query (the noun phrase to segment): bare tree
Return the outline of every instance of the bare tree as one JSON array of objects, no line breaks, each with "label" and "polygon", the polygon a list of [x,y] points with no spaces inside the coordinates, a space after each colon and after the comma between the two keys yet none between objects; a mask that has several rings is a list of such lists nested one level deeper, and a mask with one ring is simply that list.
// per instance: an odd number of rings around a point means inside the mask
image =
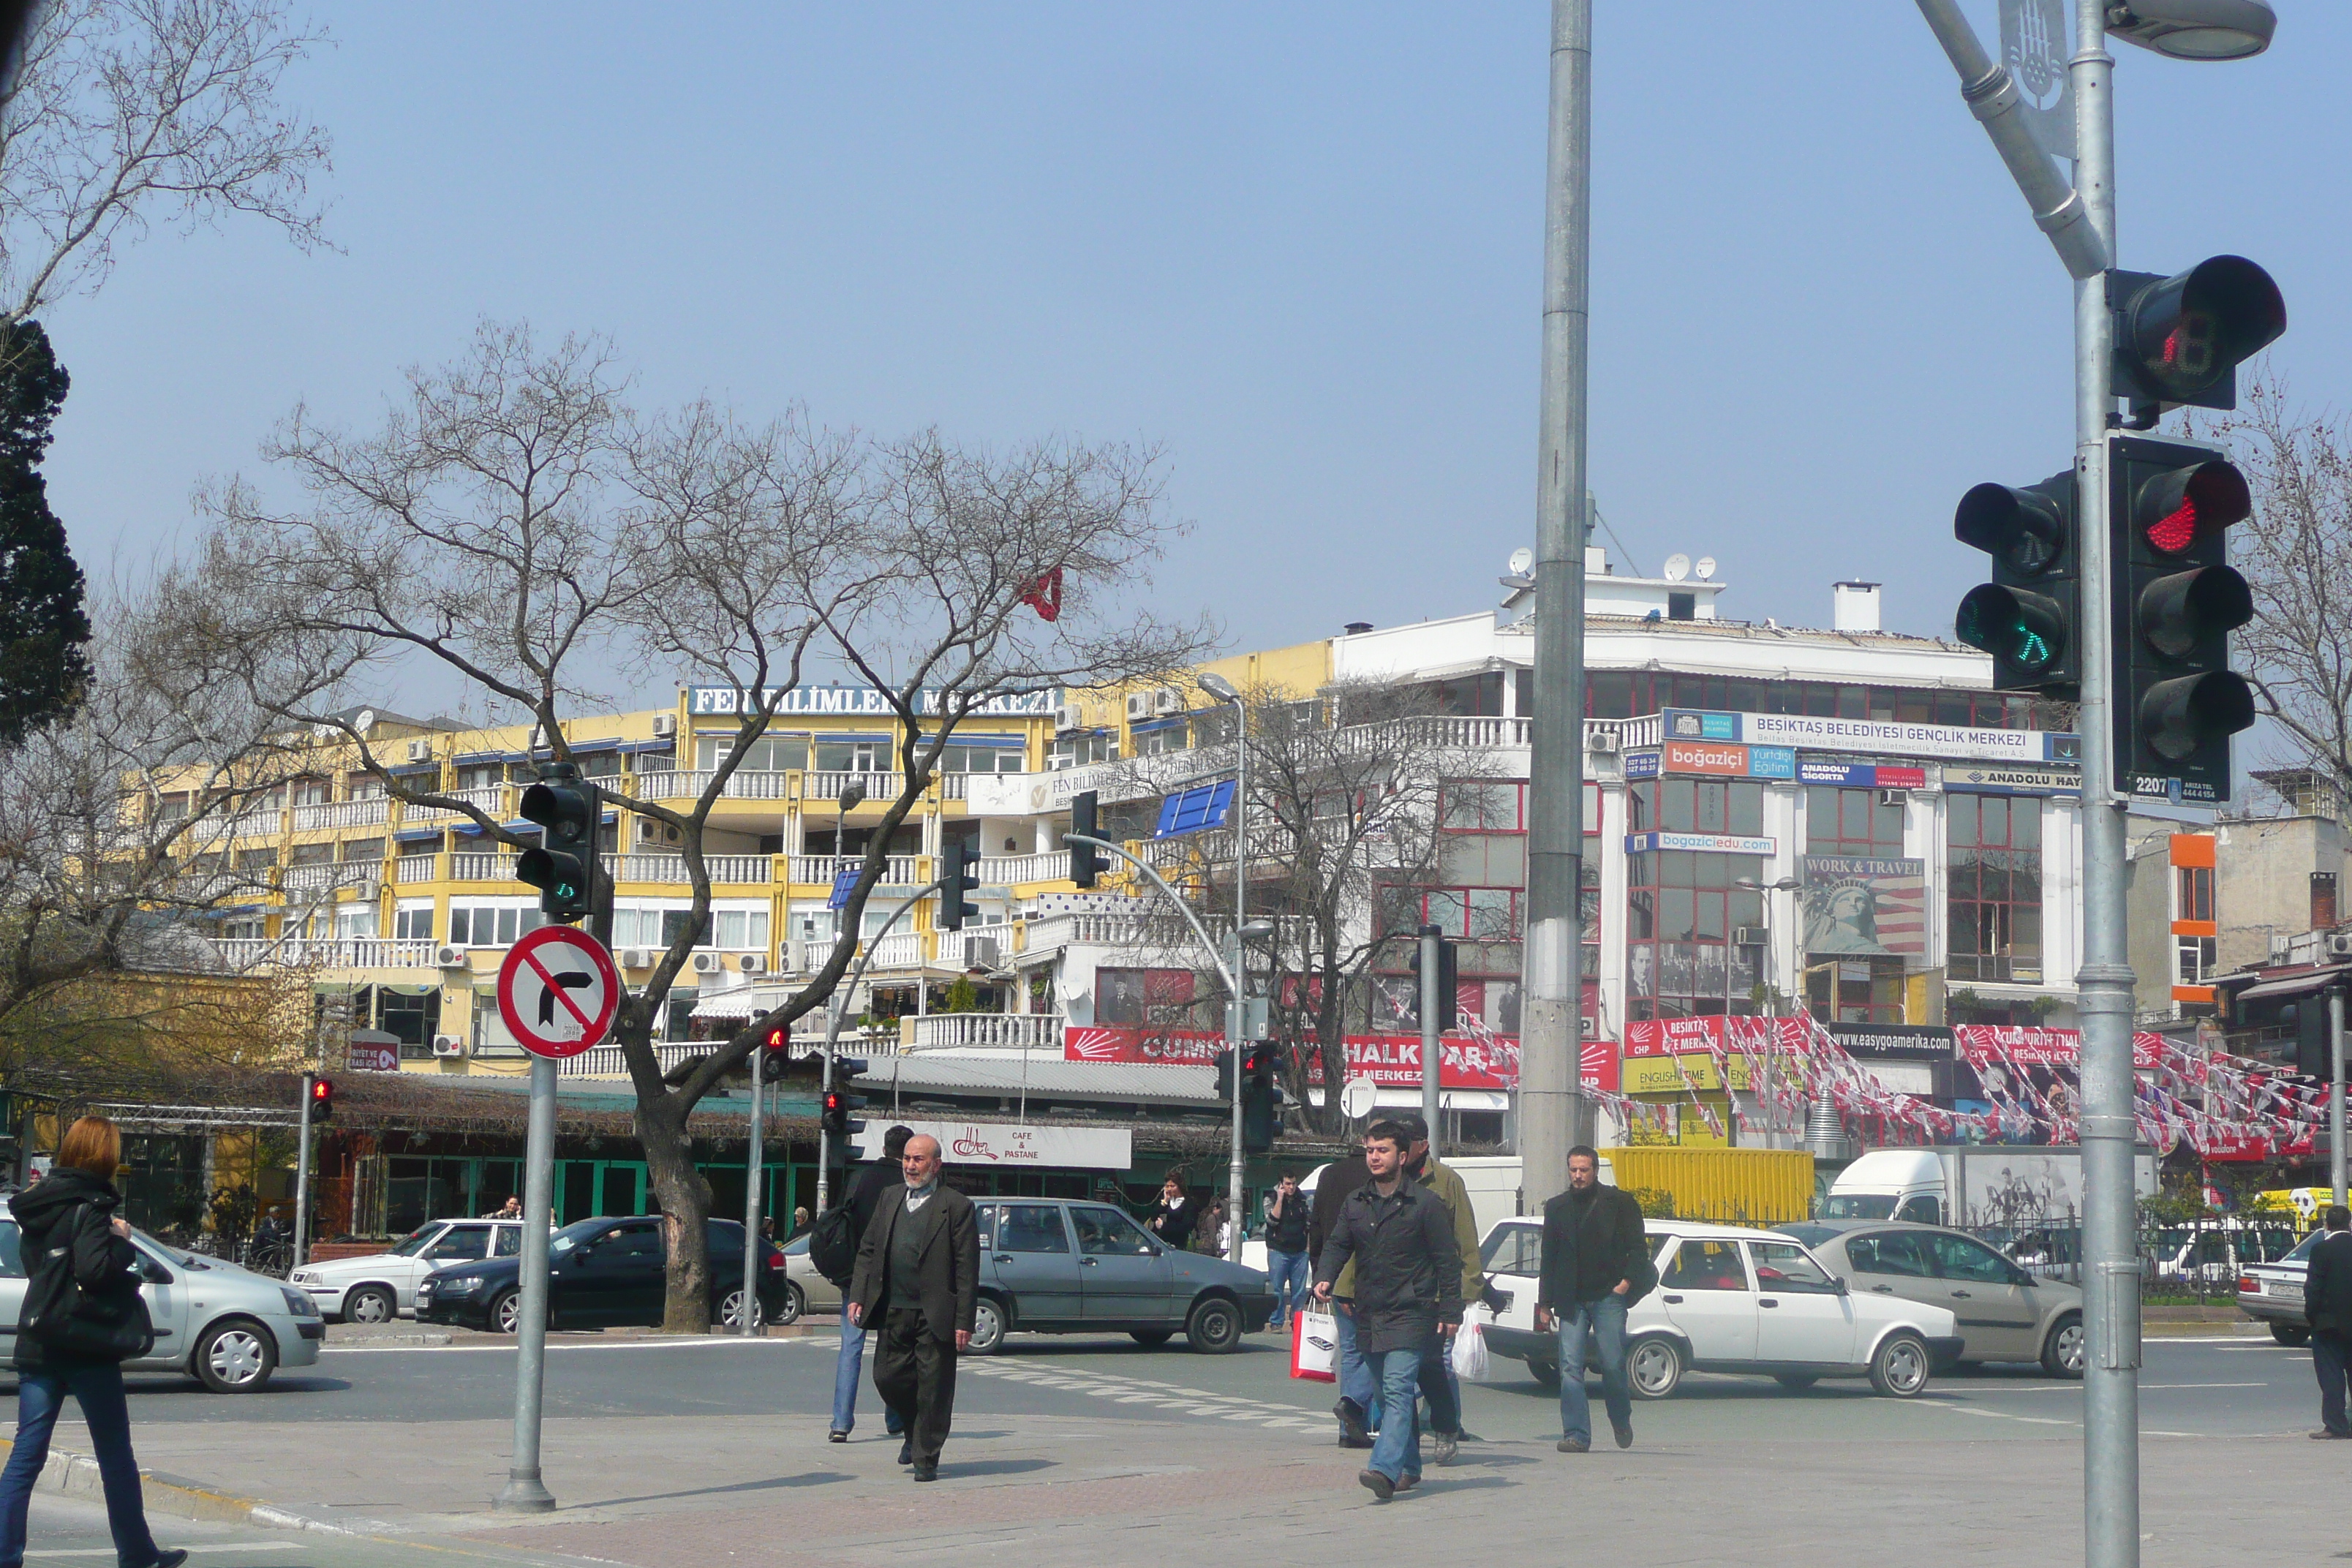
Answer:
[{"label": "bare tree", "polygon": [[33,317],[70,292],[95,290],[112,268],[118,247],[158,222],[193,226],[244,213],[275,223],[305,250],[323,243],[320,206],[310,197],[309,180],[329,168],[330,139],[279,99],[284,77],[325,35],[295,24],[279,0],[49,0],[26,35],[17,68],[0,90],[0,323]]},{"label": "bare tree", "polygon": [[2231,532],[2231,557],[2254,592],[2256,618],[2235,635],[2235,648],[2246,660],[2263,712],[2276,723],[2301,761],[2333,784],[2340,798],[2352,794],[2352,428],[2339,416],[2312,416],[2292,406],[2284,380],[2267,373],[2250,377],[2244,409],[2218,422],[2213,431],[2228,442],[2253,493],[2254,515]]},{"label": "bare tree", "polygon": [[[1338,683],[1308,696],[1265,686],[1243,693],[1248,736],[1249,885],[1252,914],[1276,917],[1276,934],[1256,949],[1271,980],[1269,1016],[1276,1037],[1286,1041],[1288,1097],[1304,1107],[1310,1079],[1326,1089],[1317,1126],[1333,1131],[1343,1126],[1336,1089],[1348,1077],[1344,1043],[1350,1021],[1367,1018],[1375,963],[1403,952],[1393,938],[1420,925],[1417,903],[1408,920],[1400,911],[1422,887],[1445,879],[1440,809],[1459,810],[1459,796],[1497,775],[1496,750],[1476,728],[1500,722],[1453,717],[1427,689],[1360,681]],[[1208,832],[1167,841],[1161,870],[1197,899],[1202,914],[1230,918],[1236,858],[1231,832]],[[1232,719],[1199,714],[1225,738],[1208,762],[1230,765]],[[1516,932],[1472,931],[1478,940],[1514,941]]]},{"label": "bare tree", "polygon": [[[862,909],[887,868],[889,839],[925,795],[954,727],[997,694],[1113,681],[1190,658],[1209,640],[1205,625],[1165,625],[1131,605],[1172,527],[1160,515],[1152,454],[1050,442],[1000,454],[961,448],[932,432],[894,444],[813,432],[798,418],[750,426],[705,404],[650,418],[625,405],[624,380],[602,342],[572,339],[541,352],[526,328],[483,326],[467,355],[440,371],[411,371],[404,395],[379,430],[361,437],[319,428],[299,411],[267,448],[306,492],[303,505],[277,509],[242,482],[215,491],[204,575],[261,702],[278,686],[306,694],[281,706],[289,721],[338,726],[394,799],[455,810],[496,841],[516,838],[479,806],[404,782],[338,712],[395,658],[430,660],[536,728],[551,761],[570,761],[566,717],[598,712],[596,690],[616,674],[689,671],[746,695],[731,741],[687,806],[635,798],[627,808],[678,830],[690,916],[614,1026],[636,1100],[635,1121],[670,1236],[667,1328],[698,1333],[708,1328],[707,1184],[692,1163],[688,1118],[766,1036],[823,1005],[855,956]],[[787,692],[814,668],[854,671],[881,691],[898,721],[898,770],[827,960],[781,1005],[667,1082],[653,1041],[657,1020],[709,917],[707,820]],[[1037,584],[1057,573],[1068,585],[1051,621],[1034,611]],[[291,679],[270,672],[310,660]]]}]

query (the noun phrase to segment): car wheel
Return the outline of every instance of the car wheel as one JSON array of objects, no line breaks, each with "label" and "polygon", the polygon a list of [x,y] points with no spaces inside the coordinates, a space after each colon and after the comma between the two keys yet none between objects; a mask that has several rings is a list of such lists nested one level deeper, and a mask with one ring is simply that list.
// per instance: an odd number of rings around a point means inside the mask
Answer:
[{"label": "car wheel", "polygon": [[1539,1389],[1549,1393],[1557,1393],[1560,1384],[1560,1371],[1557,1363],[1530,1360],[1526,1363],[1530,1376]]},{"label": "car wheel", "polygon": [[254,1393],[266,1386],[278,1363],[275,1340],[264,1327],[249,1320],[230,1319],[208,1328],[197,1342],[191,1362],[193,1372],[209,1391],[219,1394]]},{"label": "car wheel", "polygon": [[1925,1390],[1929,1379],[1931,1363],[1927,1344],[1915,1335],[1907,1333],[1890,1334],[1874,1352],[1869,1368],[1870,1382],[1882,1395],[1899,1398],[1914,1397]]},{"label": "car wheel", "polygon": [[794,1323],[804,1314],[807,1306],[805,1293],[799,1285],[787,1282],[782,1301],[770,1320],[771,1324],[781,1326]]},{"label": "car wheel", "polygon": [[510,1289],[501,1293],[494,1299],[488,1310],[488,1319],[491,1329],[500,1333],[514,1334],[519,1332],[520,1310],[519,1291]]},{"label": "car wheel", "polygon": [[2311,1331],[2307,1326],[2274,1321],[2269,1325],[2272,1336],[2278,1344],[2291,1348],[2302,1347],[2309,1343]]},{"label": "car wheel", "polygon": [[986,1355],[996,1353],[1003,1346],[1008,1327],[1003,1306],[995,1300],[983,1296],[976,1303],[973,1325],[966,1353]]},{"label": "car wheel", "polygon": [[1775,1373],[1775,1381],[1790,1392],[1802,1392],[1811,1388],[1818,1382],[1818,1374],[1801,1373]]},{"label": "car wheel", "polygon": [[2082,1317],[2069,1313],[2055,1323],[2043,1346],[2041,1361],[2045,1373],[2057,1378],[2079,1379],[2084,1376],[2086,1361],[2086,1334]]},{"label": "car wheel", "polygon": [[[721,1300],[714,1321],[719,1326],[740,1331],[742,1327],[743,1300],[744,1293],[740,1286],[726,1294]],[[764,1327],[766,1317],[763,1306],[754,1298],[751,1306],[752,1329],[755,1333]]]},{"label": "car wheel", "polygon": [[1628,1376],[1633,1396],[1650,1400],[1664,1399],[1675,1394],[1685,1373],[1684,1354],[1674,1341],[1658,1336],[1637,1341],[1628,1351]]},{"label": "car wheel", "polygon": [[392,1321],[397,1315],[396,1299],[391,1290],[382,1286],[370,1285],[358,1288],[350,1293],[346,1300],[343,1315],[346,1321],[358,1324],[378,1324]]},{"label": "car wheel", "polygon": [[1130,1331],[1130,1336],[1138,1344],[1149,1349],[1156,1349],[1167,1343],[1172,1336],[1172,1331],[1165,1330]]},{"label": "car wheel", "polygon": [[1187,1320],[1184,1331],[1192,1349],[1201,1353],[1216,1354],[1229,1353],[1238,1349],[1243,1337],[1241,1312],[1232,1300],[1212,1297],[1196,1301]]}]

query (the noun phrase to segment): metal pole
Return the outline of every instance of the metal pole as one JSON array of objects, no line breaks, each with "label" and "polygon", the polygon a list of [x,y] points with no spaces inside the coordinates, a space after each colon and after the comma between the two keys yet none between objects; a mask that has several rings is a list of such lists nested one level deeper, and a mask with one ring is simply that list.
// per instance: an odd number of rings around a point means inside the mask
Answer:
[{"label": "metal pole", "polygon": [[1431,1150],[1435,1154],[1440,1149],[1438,1131],[1441,1110],[1441,1076],[1442,1041],[1438,1023],[1443,1005],[1440,984],[1440,952],[1442,934],[1438,926],[1424,923],[1419,930],[1420,981],[1418,1004],[1420,1012],[1422,1089],[1422,1114],[1430,1130]]},{"label": "metal pole", "polygon": [[1246,816],[1248,797],[1248,762],[1245,700],[1238,691],[1232,700],[1235,721],[1235,788],[1232,815],[1234,841],[1234,923],[1233,940],[1234,1018],[1239,1026],[1230,1045],[1234,1052],[1232,1138],[1229,1174],[1228,1216],[1233,1240],[1230,1261],[1238,1261],[1245,1216],[1243,1208],[1245,1180],[1243,1050],[1248,1021],[1245,989],[1248,967],[1242,929],[1246,922],[1248,850],[1246,841]]},{"label": "metal pole", "polygon": [[743,1275],[740,1331],[742,1337],[753,1337],[756,1332],[757,1300],[756,1288],[758,1261],[762,1252],[759,1225],[762,1205],[762,1083],[768,1055],[763,1043],[752,1055],[750,1096]]},{"label": "metal pole", "polygon": [[2346,1077],[2345,997],[2343,990],[2335,988],[2328,995],[2331,1049],[2330,1120],[2332,1204],[2346,1205],[2347,1184],[2346,1134]]},{"label": "metal pole", "polygon": [[[2083,963],[2077,975],[2085,1200],[2084,1226],[2087,1347],[2084,1402],[2084,1522],[2087,1568],[2134,1568],[2139,1562],[2137,1373],[2142,1360],[2134,1172],[2136,1132],[2132,1045],[2133,972],[2128,963],[2126,910],[2126,803],[2116,795],[2112,679],[2113,566],[2108,519],[2107,445],[2115,404],[2109,391],[2113,331],[2104,277],[2093,275],[2075,281],[2076,474],[2078,482],[2084,641],[2080,719],[2084,767],[2084,907]],[[2106,0],[2076,0],[2076,49],[2071,61],[2076,120],[2075,191],[2106,256],[2116,254],[2111,58],[2105,48]]]},{"label": "metal pole", "polygon": [[294,1268],[304,1265],[309,1237],[309,1190],[311,1163],[310,1112],[315,1075],[306,1072],[301,1077],[300,1103],[298,1112],[298,1163],[294,1202],[296,1209],[292,1255]]},{"label": "metal pole", "polygon": [[1528,893],[1523,961],[1524,1047],[1518,1121],[1524,1200],[1530,1213],[1567,1187],[1567,1150],[1591,1138],[1591,1105],[1583,1097],[1580,1079],[1582,720],[1584,706],[1584,554],[1587,528],[1586,411],[1590,234],[1591,0],[1553,0],[1542,332],[1534,665],[1535,709],[1531,723]]},{"label": "metal pole", "polygon": [[530,1071],[523,1232],[521,1242],[513,1449],[508,1483],[493,1502],[499,1511],[536,1513],[552,1511],[556,1501],[541,1480],[541,1439],[549,1281],[557,1094],[557,1061],[534,1054]]},{"label": "metal pole", "polygon": [[[821,1094],[830,1091],[837,1039],[848,997],[853,995],[883,940],[898,920],[924,898],[944,886],[945,875],[937,878],[899,904],[872,938],[866,940],[865,949],[850,973],[828,999],[828,1026],[823,1051]],[[829,1137],[820,1117],[817,1212],[823,1213],[829,1204]],[[919,980],[919,997],[925,984]]]}]

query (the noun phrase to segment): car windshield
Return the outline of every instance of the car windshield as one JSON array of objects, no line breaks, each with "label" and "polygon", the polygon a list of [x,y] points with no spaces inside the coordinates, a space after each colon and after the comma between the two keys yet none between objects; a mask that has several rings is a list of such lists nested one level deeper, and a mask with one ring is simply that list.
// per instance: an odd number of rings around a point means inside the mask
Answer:
[{"label": "car windshield", "polygon": [[2319,1230],[2315,1230],[2289,1251],[2279,1261],[2285,1262],[2307,1262],[2310,1253],[2326,1233]]},{"label": "car windshield", "polygon": [[1806,1223],[1780,1225],[1774,1228],[1780,1234],[1795,1237],[1809,1247],[1818,1247],[1842,1234],[1843,1227]]},{"label": "car windshield", "polygon": [[388,1250],[392,1256],[415,1257],[420,1255],[444,1227],[443,1222],[433,1222],[417,1229]]},{"label": "car windshield", "polygon": [[1896,1201],[1895,1194],[1832,1194],[1822,1201],[1820,1217],[1823,1219],[1856,1219],[1874,1220],[1887,1219],[1893,1216]]},{"label": "car windshield", "polygon": [[788,1256],[797,1257],[805,1255],[809,1250],[810,1238],[806,1234],[794,1238],[787,1244],[783,1249]]}]

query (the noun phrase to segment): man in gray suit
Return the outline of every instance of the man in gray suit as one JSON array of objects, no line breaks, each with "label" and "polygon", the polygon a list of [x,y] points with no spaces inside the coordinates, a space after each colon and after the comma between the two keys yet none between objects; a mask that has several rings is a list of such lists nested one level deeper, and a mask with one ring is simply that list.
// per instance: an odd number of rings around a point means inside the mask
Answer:
[{"label": "man in gray suit", "polygon": [[879,1331],[874,1377],[877,1392],[908,1434],[898,1456],[919,1482],[933,1480],[950,1423],[957,1353],[968,1348],[976,1309],[979,1253],[975,1208],[966,1195],[940,1183],[940,1149],[933,1137],[919,1133],[908,1139],[902,1154],[903,1189],[885,1195],[865,1234],[845,1310],[854,1324]]}]

